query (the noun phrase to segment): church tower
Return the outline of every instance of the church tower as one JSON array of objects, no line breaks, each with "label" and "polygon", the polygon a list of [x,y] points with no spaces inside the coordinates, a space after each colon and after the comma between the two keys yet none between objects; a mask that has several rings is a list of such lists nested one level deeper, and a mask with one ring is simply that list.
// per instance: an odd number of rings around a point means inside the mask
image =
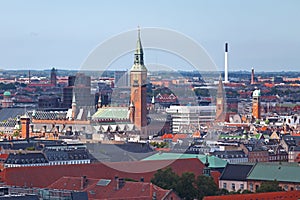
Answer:
[{"label": "church tower", "polygon": [[225,121],[226,112],[225,109],[225,92],[223,87],[222,78],[220,75],[218,86],[216,101],[216,121],[223,122]]},{"label": "church tower", "polygon": [[141,131],[140,135],[145,137],[147,136],[147,132],[146,128],[147,124],[147,110],[146,93],[147,73],[147,69],[144,65],[143,55],[143,51],[140,36],[140,29],[138,29],[138,38],[135,52],[134,57],[134,64],[131,69],[130,74],[130,84],[131,90],[130,101],[132,105],[134,108],[130,107],[132,108],[129,109],[135,113],[131,113],[131,116],[133,116],[133,120],[132,120],[136,128]]},{"label": "church tower", "polygon": [[260,95],[261,96],[260,90],[256,90],[253,92],[252,99],[252,116],[256,119],[260,119],[261,117],[261,105],[260,100],[261,102],[260,97],[261,99]]},{"label": "church tower", "polygon": [[52,85],[57,86],[57,70],[54,68],[53,67],[51,71],[50,80]]}]

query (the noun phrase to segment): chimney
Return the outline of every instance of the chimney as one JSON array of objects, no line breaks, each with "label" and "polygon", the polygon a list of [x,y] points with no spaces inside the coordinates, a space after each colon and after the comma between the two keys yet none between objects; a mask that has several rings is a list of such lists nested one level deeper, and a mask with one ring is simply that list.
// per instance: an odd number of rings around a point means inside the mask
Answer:
[{"label": "chimney", "polygon": [[254,68],[252,68],[251,73],[251,84],[254,84]]},{"label": "chimney", "polygon": [[25,113],[25,115],[20,118],[21,126],[21,132],[22,138],[29,139],[30,135],[30,120],[29,116]]},{"label": "chimney", "polygon": [[224,65],[225,63],[224,76],[224,82],[227,83],[228,83],[228,43],[225,43],[225,58],[224,63],[225,61]]}]

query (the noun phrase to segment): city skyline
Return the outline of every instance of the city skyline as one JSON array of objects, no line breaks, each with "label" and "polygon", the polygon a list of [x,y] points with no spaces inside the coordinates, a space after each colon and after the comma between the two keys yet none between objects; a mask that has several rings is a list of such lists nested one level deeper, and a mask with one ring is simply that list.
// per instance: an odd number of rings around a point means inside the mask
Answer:
[{"label": "city skyline", "polygon": [[[256,71],[299,71],[299,60],[297,53],[300,49],[300,28],[296,26],[300,15],[297,11],[299,1],[265,1],[261,2],[257,1],[245,2],[228,1],[224,2],[218,1],[194,1],[184,2],[178,1],[146,2],[142,4],[137,1],[119,1],[107,2],[91,1],[87,3],[68,1],[61,2],[57,1],[42,2],[32,0],[24,2],[10,1],[3,1],[0,9],[2,32],[0,38],[0,69],[22,69],[41,70],[55,67],[59,69],[78,69],[93,49],[110,38],[124,32],[134,30],[139,24],[142,28],[153,27],[174,30],[192,39],[204,48],[217,66],[221,72],[224,68],[224,43],[229,42],[229,71],[237,71],[241,70],[250,71],[253,66]],[[189,68],[185,62],[175,58],[176,63],[172,63],[173,56],[147,53],[146,49],[145,63],[156,63],[161,64],[166,62],[170,65],[181,66],[185,69]],[[129,53],[122,61],[124,67],[130,68],[132,64],[132,57]]]}]

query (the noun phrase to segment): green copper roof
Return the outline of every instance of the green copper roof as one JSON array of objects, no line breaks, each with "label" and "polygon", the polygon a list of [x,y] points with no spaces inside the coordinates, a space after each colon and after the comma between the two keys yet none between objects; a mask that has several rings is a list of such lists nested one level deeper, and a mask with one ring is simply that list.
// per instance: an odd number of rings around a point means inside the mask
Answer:
[{"label": "green copper roof", "polygon": [[261,91],[260,90],[256,90],[254,91],[253,92],[253,97],[257,97],[261,96]]},{"label": "green copper roof", "polygon": [[131,69],[131,71],[137,71],[141,72],[139,71],[147,72],[147,69],[144,64],[143,55],[143,50],[140,37],[140,29],[138,29],[138,38],[135,52],[134,57],[134,64]]},{"label": "green copper roof", "polygon": [[92,119],[129,119],[129,111],[127,107],[104,107],[104,108],[97,109],[99,110],[92,116]]},{"label": "green copper roof", "polygon": [[[206,155],[194,154],[189,154],[171,153],[157,153],[142,160],[169,160],[182,159],[193,158],[197,158],[203,163],[207,162],[206,161]],[[208,156],[209,167],[212,168],[223,168],[225,167],[227,163],[226,161],[214,156]]]},{"label": "green copper roof", "polygon": [[11,93],[8,91],[6,91],[2,94],[5,96],[11,96]]},{"label": "green copper roof", "polygon": [[300,175],[299,177],[300,171],[300,166],[296,165],[298,164],[284,163],[257,163],[249,174],[247,178],[249,180],[258,180],[271,181],[276,180],[282,182],[295,182],[300,183]]}]

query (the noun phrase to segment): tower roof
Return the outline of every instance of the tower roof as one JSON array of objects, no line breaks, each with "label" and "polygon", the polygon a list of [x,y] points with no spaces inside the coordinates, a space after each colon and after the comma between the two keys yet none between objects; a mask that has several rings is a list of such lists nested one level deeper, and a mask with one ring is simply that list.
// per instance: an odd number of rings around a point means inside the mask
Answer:
[{"label": "tower roof", "polygon": [[219,80],[217,94],[218,97],[220,97],[224,95],[224,90],[222,81],[222,77],[220,74]]},{"label": "tower roof", "polygon": [[11,96],[11,93],[8,91],[6,91],[2,94],[5,96]]},{"label": "tower roof", "polygon": [[138,28],[138,40],[137,41],[135,54],[143,54],[143,52],[140,36],[140,28]]},{"label": "tower roof", "polygon": [[147,68],[144,65],[143,54],[143,50],[141,42],[140,34],[140,30],[138,27],[138,37],[137,41],[136,48],[134,56],[134,65],[132,66],[131,71],[143,71],[147,72]]},{"label": "tower roof", "polygon": [[253,97],[257,97],[261,96],[261,94],[260,90],[256,89],[253,93]]}]

